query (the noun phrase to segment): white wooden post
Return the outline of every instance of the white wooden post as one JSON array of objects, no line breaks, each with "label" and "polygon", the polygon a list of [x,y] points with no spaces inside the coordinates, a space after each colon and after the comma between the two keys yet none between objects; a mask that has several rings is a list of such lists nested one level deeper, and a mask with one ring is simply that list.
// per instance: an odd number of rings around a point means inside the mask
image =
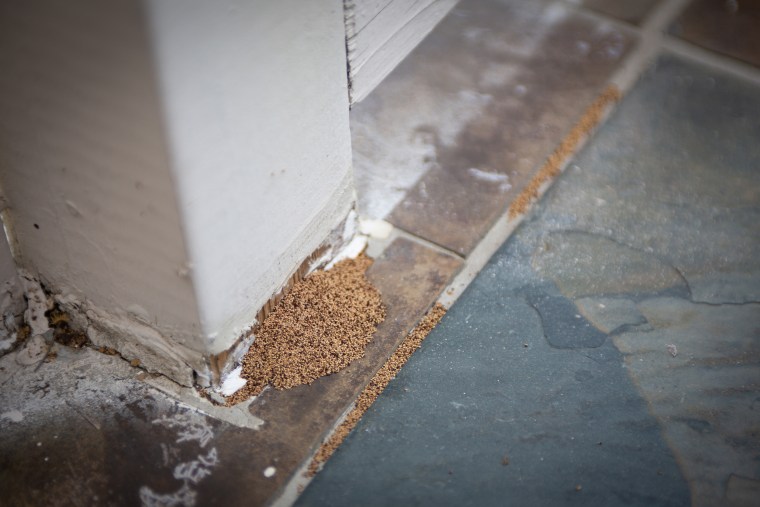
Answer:
[{"label": "white wooden post", "polygon": [[220,0],[110,0],[34,0],[1,2],[0,11],[0,177],[10,207],[7,213],[18,245],[17,263],[36,272],[64,306],[78,312],[93,341],[118,348],[124,355],[185,384],[218,381],[218,362],[253,322],[259,309],[346,218],[354,202],[350,155],[344,20],[341,0]]}]

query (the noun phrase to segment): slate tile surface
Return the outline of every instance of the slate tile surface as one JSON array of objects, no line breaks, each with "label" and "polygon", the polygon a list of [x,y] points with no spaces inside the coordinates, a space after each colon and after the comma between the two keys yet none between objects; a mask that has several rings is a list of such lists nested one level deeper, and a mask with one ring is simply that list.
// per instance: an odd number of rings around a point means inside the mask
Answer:
[{"label": "slate tile surface", "polygon": [[757,401],[760,391],[760,187],[760,89],[751,83],[663,54],[512,237],[504,244],[365,416],[299,500],[298,505],[719,505],[755,498],[760,485]]}]

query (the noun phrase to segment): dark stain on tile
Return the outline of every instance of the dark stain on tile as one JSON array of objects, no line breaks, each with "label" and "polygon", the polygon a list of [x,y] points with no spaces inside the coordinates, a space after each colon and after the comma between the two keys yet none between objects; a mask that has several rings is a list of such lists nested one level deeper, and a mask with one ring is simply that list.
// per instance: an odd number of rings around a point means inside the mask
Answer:
[{"label": "dark stain on tile", "polygon": [[694,0],[671,26],[670,32],[692,43],[760,67],[760,0],[719,1],[713,0]]},{"label": "dark stain on tile", "polygon": [[582,4],[586,7],[593,10],[613,17],[626,22],[638,25],[642,23],[655,5],[661,0],[583,0]]},{"label": "dark stain on tile", "polygon": [[[453,97],[474,97],[471,107],[479,109],[473,118],[461,124],[453,143],[444,139],[450,136],[451,125],[420,125],[433,139],[437,162],[416,184],[390,214],[389,220],[397,226],[461,254],[467,254],[525,185],[600,91],[631,45],[631,36],[610,25],[605,25],[555,4],[533,3],[529,8],[520,2],[505,4],[487,1],[474,1],[461,4],[389,79],[425,83],[426,89],[416,91],[440,96],[442,87]],[[383,93],[406,93],[410,91],[390,83],[376,89],[379,104],[384,100]],[[428,73],[425,79],[410,77],[409,73]],[[440,108],[455,107],[442,102]]]},{"label": "dark stain on tile", "polygon": [[608,336],[600,331],[581,315],[573,301],[561,296],[553,296],[541,295],[528,297],[528,302],[537,312],[541,321],[545,338],[551,347],[561,349],[596,348],[601,346]]},{"label": "dark stain on tile", "polygon": [[[268,389],[251,404],[250,411],[266,422],[259,431],[234,429],[217,438],[220,455],[225,457],[212,479],[199,485],[199,492],[232,504],[260,505],[272,500],[287,483],[296,471],[312,454],[331,430],[339,418],[426,311],[460,267],[461,259],[436,252],[406,239],[396,239],[369,270],[368,277],[382,293],[388,316],[379,327],[363,358],[356,361],[343,371],[317,380],[313,384],[282,391]],[[275,467],[276,474],[268,479],[263,472],[269,466]]]}]

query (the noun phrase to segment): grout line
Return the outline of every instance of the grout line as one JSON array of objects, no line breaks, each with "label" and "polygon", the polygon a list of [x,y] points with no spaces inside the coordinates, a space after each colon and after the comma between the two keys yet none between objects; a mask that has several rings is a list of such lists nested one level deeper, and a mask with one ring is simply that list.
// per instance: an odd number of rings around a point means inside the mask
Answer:
[{"label": "grout line", "polygon": [[465,256],[459,253],[410,232],[393,224],[394,230],[397,233],[397,237],[402,237],[426,247],[434,251],[463,260]]},{"label": "grout line", "polygon": [[[466,259],[458,274],[452,280],[436,301],[448,309],[463,293],[500,247],[512,234],[525,219],[527,212],[513,219],[509,219],[509,212],[502,213],[502,215],[481,240]],[[547,182],[546,187],[539,190],[539,197],[544,194],[549,185]]]},{"label": "grout line", "polygon": [[641,28],[642,33],[661,33],[665,32],[670,24],[685,8],[692,0],[664,0],[653,8]]},{"label": "grout line", "polygon": [[638,31],[639,35],[639,41],[633,52],[628,56],[622,66],[611,78],[611,82],[617,86],[624,95],[633,87],[640,76],[661,51],[662,43],[665,37],[664,33],[672,21],[685,7],[689,0],[666,0],[652,10],[650,14]]},{"label": "grout line", "polygon": [[703,48],[675,37],[668,36],[663,39],[663,49],[668,52],[677,56],[697,62],[712,68],[746,80],[756,84],[760,84],[760,68],[758,68],[735,59]]}]

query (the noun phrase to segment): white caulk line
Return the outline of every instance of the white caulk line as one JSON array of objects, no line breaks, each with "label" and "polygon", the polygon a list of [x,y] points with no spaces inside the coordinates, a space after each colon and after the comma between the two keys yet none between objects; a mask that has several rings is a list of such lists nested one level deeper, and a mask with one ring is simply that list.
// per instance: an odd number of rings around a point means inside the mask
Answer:
[{"label": "white caulk line", "polygon": [[703,65],[743,79],[755,84],[760,84],[760,69],[732,58],[715,53],[674,37],[665,37],[663,41],[663,46],[666,51],[677,56],[703,64]]}]

